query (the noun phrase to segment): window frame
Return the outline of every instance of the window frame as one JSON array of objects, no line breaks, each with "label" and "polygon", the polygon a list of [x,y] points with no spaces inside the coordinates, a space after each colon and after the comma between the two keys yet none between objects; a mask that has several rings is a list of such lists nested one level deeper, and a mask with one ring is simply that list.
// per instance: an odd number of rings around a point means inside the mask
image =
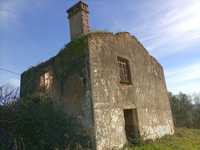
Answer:
[{"label": "window frame", "polygon": [[119,73],[120,82],[121,84],[125,84],[129,85],[132,84],[131,72],[130,68],[130,64],[128,59],[120,56],[117,56],[117,61]]}]

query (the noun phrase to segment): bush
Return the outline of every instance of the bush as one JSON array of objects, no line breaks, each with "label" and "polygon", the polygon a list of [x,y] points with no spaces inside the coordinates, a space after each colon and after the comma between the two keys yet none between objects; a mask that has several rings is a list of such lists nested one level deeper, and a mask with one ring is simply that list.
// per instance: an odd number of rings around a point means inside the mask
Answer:
[{"label": "bush", "polygon": [[85,148],[89,148],[91,144],[90,139],[87,135],[85,135],[82,127],[75,118],[69,117],[65,114],[61,106],[52,103],[50,99],[44,97],[40,98],[34,97],[36,98],[30,98],[22,99],[14,103],[2,106],[1,105],[0,112],[0,120],[3,121],[0,126],[0,128],[5,135],[0,135],[2,138],[9,137],[7,142],[1,140],[0,143],[1,147],[6,147],[9,142],[9,146],[16,147],[20,149],[37,150],[53,150],[56,148],[63,150],[67,147],[72,150],[74,150],[77,146]]}]

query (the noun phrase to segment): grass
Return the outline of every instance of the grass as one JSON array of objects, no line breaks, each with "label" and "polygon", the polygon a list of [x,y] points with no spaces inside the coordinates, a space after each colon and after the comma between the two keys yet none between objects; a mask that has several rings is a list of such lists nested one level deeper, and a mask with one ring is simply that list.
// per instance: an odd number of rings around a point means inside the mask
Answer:
[{"label": "grass", "polygon": [[142,144],[140,145],[130,146],[124,149],[127,150],[200,150],[200,130],[196,129],[178,128],[177,130],[176,128],[175,134],[172,136],[166,136],[152,143]]}]

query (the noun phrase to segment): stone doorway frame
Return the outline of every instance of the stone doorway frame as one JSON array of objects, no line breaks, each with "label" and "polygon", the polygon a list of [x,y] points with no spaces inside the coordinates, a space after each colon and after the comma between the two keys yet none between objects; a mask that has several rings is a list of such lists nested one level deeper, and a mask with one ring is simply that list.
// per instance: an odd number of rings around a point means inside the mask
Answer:
[{"label": "stone doorway frame", "polygon": [[131,108],[127,109],[123,109],[124,118],[125,124],[125,131],[126,137],[128,142],[134,143],[138,143],[138,141],[140,138],[139,129],[138,120],[138,116],[137,109],[135,108]]}]

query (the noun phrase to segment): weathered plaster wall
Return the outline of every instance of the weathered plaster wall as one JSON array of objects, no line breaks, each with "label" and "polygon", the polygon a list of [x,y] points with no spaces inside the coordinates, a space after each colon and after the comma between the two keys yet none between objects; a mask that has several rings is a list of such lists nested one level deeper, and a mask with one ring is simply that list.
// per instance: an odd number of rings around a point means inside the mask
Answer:
[{"label": "weathered plaster wall", "polygon": [[[96,140],[97,150],[101,150],[110,149],[114,147],[119,148],[123,146],[127,142],[124,127],[125,126],[123,110],[131,108],[137,108],[139,129],[141,135],[143,139],[156,138],[164,135],[173,133],[173,124],[166,86],[162,68],[160,64],[151,56],[148,53],[138,41],[128,33],[119,33],[115,35],[108,33],[99,32],[95,33],[90,33],[88,36],[91,77],[92,94],[93,98],[95,128],[96,132]],[[117,62],[117,55],[128,59],[130,64],[132,81],[131,85],[120,84],[119,68]]]}]

